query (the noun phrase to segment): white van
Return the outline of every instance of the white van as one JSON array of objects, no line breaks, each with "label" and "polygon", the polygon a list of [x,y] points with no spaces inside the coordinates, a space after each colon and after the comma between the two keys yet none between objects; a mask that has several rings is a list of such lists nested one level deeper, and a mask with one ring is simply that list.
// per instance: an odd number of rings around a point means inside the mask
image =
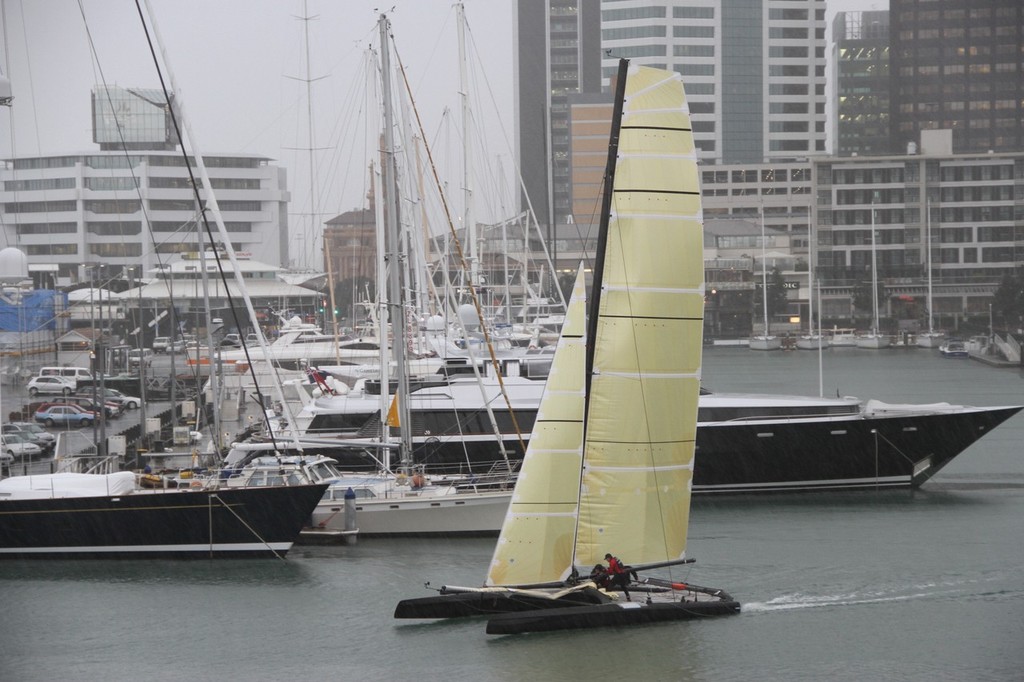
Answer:
[{"label": "white van", "polygon": [[82,380],[92,380],[93,376],[91,372],[86,368],[80,367],[42,367],[39,371],[38,376],[60,376],[72,380],[76,383]]}]

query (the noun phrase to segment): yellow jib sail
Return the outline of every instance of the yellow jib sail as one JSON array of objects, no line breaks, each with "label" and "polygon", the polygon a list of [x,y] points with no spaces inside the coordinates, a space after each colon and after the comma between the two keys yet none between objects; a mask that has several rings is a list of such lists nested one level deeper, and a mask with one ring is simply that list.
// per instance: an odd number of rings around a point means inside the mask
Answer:
[{"label": "yellow jib sail", "polygon": [[486,585],[510,585],[563,580],[571,572],[582,456],[585,362],[585,286],[581,267],[578,273],[530,441],[487,576]]},{"label": "yellow jib sail", "polygon": [[685,555],[689,512],[701,360],[704,279],[702,244],[702,217],[695,150],[683,85],[677,73],[630,65],[627,76],[601,286],[586,426],[575,563],[584,568],[597,564],[609,551],[631,565],[679,559]]}]

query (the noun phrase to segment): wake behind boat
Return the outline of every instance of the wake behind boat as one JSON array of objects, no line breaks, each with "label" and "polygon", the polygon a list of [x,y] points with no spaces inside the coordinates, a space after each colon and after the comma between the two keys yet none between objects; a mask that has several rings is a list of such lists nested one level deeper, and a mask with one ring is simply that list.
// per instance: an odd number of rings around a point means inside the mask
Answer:
[{"label": "wake behind boat", "polygon": [[51,558],[72,559],[95,558],[195,558],[282,557],[288,552],[322,496],[327,485],[274,486],[259,488],[225,488],[199,481],[197,487],[149,489],[139,486],[136,473],[120,472],[109,474],[87,474],[67,473],[11,477],[0,481],[0,558]]}]

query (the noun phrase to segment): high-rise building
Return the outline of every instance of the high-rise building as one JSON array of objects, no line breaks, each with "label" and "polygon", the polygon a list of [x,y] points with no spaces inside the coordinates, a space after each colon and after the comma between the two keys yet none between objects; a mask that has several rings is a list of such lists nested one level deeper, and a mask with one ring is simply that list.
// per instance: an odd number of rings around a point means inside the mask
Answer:
[{"label": "high-rise building", "polygon": [[826,70],[825,0],[734,0],[724,3],[717,0],[620,0],[602,5],[603,76],[607,80],[614,72],[616,59],[626,56],[636,63],[677,70],[684,78],[700,160],[704,163],[757,163],[802,158],[826,152]]},{"label": "high-rise building", "polygon": [[893,154],[889,125],[889,13],[885,11],[865,11],[861,12],[841,12],[836,15],[833,26],[833,70],[836,93],[836,114],[833,121],[834,129],[833,151],[837,156]]},{"label": "high-rise building", "polygon": [[[95,152],[6,159],[0,169],[0,206],[6,243],[23,250],[31,264],[56,264],[58,279],[76,281],[83,265],[103,264],[114,269],[141,265],[145,271],[154,268],[173,254],[192,253],[211,246],[209,238],[198,234],[196,202],[185,159],[170,140],[167,102],[159,91],[133,90],[113,86],[93,92],[93,136],[102,149]],[[288,263],[288,195],[285,169],[272,164],[269,158],[252,154],[204,155],[205,165],[234,250],[271,264]]]},{"label": "high-rise building", "polygon": [[514,34],[517,55],[515,62],[516,142],[519,166],[529,203],[541,224],[564,225],[572,214],[570,182],[569,97],[576,92],[600,93],[600,18],[601,0],[516,0]]},{"label": "high-rise building", "polygon": [[954,153],[1020,151],[1024,146],[1024,77],[1021,72],[1024,49],[1024,4],[1017,0],[991,0],[981,3],[970,0],[890,0],[891,72],[891,133],[895,149],[918,143],[922,130],[952,129]]}]

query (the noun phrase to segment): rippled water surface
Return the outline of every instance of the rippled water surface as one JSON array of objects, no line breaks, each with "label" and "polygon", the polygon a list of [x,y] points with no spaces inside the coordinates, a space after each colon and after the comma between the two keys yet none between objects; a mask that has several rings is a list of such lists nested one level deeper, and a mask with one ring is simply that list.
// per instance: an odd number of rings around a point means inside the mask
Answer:
[{"label": "rippled water surface", "polygon": [[[692,509],[689,554],[698,560],[683,578],[727,589],[744,603],[742,614],[730,618],[632,628],[505,637],[487,636],[482,621],[423,623],[392,620],[393,605],[401,598],[426,595],[422,583],[479,585],[490,557],[494,539],[363,539],[354,547],[298,547],[286,561],[192,562],[0,562],[0,680],[310,680],[440,679],[444,680],[1017,680],[1024,666],[1024,418],[1020,414],[970,449],[921,490],[698,499]],[[862,351],[851,349],[824,353],[824,393],[880,398],[892,402],[953,402],[991,405],[1024,403],[1024,381],[1016,369],[992,369],[974,361],[944,360],[925,350]],[[705,384],[716,390],[818,394],[817,356],[812,352],[760,354],[743,349],[714,349],[705,351]]]}]

